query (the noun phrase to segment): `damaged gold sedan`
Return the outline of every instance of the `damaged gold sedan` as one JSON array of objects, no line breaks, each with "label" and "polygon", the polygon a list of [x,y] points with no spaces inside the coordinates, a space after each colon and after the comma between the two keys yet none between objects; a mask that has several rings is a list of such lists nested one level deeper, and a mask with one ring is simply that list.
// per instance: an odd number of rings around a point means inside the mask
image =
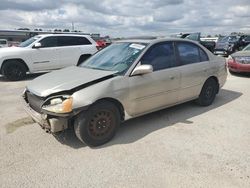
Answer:
[{"label": "damaged gold sedan", "polygon": [[136,117],[171,106],[195,99],[200,105],[205,106],[210,105],[213,101],[220,88],[224,85],[227,76],[227,72],[224,58],[215,56],[205,48],[199,44],[190,40],[178,39],[136,39],[132,40],[126,40],[117,42],[102,50],[78,66],[71,67],[52,72],[37,78],[28,84],[24,92],[23,97],[26,109],[33,119],[41,125],[46,131],[54,133],[64,130],[73,125],[77,137],[83,142],[90,146],[99,146],[111,140],[114,136],[121,122]]}]

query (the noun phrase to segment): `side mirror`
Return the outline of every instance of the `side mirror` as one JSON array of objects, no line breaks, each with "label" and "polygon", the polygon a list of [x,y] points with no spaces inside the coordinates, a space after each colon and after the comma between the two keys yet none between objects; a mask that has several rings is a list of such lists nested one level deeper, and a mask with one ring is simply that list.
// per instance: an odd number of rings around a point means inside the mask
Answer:
[{"label": "side mirror", "polygon": [[38,42],[34,44],[33,48],[38,48],[42,47],[42,46],[40,42]]},{"label": "side mirror", "polygon": [[153,68],[152,65],[141,65],[137,67],[133,70],[133,71],[131,75],[133,76],[138,75],[142,75],[146,74],[151,73],[153,72]]}]

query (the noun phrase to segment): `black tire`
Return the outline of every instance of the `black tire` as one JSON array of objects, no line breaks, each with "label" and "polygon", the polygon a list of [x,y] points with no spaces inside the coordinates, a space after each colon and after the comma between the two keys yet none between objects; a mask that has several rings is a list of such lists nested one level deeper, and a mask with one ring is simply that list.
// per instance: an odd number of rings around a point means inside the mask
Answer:
[{"label": "black tire", "polygon": [[5,62],[2,68],[2,72],[4,76],[5,77],[9,80],[14,81],[22,80],[26,75],[27,69],[23,63],[17,60],[10,60],[6,62]]},{"label": "black tire", "polygon": [[235,75],[236,73],[229,69],[230,74]]},{"label": "black tire", "polygon": [[197,103],[202,106],[208,106],[212,104],[214,100],[218,89],[218,84],[216,80],[215,82],[215,80],[211,78],[209,79],[205,82],[203,86],[200,94],[198,100],[197,98]]},{"label": "black tire", "polygon": [[104,144],[111,140],[115,135],[116,132],[119,127],[121,119],[119,111],[117,107],[112,103],[107,101],[103,101],[96,104],[92,106],[86,111],[81,112],[76,118],[74,122],[74,125],[75,133],[78,139],[84,143],[86,143],[88,146],[93,147],[99,146]]}]

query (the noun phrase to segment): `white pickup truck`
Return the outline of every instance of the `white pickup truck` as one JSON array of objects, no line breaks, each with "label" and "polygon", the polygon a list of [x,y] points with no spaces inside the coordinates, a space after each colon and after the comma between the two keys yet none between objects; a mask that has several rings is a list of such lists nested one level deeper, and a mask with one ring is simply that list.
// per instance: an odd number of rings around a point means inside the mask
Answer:
[{"label": "white pickup truck", "polygon": [[98,50],[96,42],[88,35],[57,34],[48,34],[44,35],[38,35],[31,38],[21,43],[18,47],[0,48],[0,74],[4,75],[7,79],[12,81],[19,80],[23,79],[28,71],[30,73],[41,72],[45,72],[57,69],[60,69],[68,66],[77,65],[85,60],[93,54],[97,52]]}]

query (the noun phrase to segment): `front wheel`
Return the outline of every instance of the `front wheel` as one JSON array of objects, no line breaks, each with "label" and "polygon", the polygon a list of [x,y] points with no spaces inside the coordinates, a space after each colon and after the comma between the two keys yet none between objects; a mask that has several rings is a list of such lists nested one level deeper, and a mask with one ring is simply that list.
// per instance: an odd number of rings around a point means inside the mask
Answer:
[{"label": "front wheel", "polygon": [[217,82],[213,79],[208,79],[204,84],[202,88],[201,92],[198,99],[197,98],[197,103],[202,106],[207,106],[211,105],[215,98],[217,92],[218,86]]},{"label": "front wheel", "polygon": [[75,133],[79,140],[85,143],[89,146],[99,146],[111,140],[114,136],[120,124],[120,115],[119,111],[113,103],[106,101],[95,104],[95,105],[91,106],[87,111],[84,111],[77,116],[75,120],[74,125]]},{"label": "front wheel", "polygon": [[21,80],[25,77],[26,73],[26,71],[27,71],[25,66],[20,62],[15,60],[11,61],[8,61],[4,63],[2,70],[3,74],[8,80],[15,81]]}]

